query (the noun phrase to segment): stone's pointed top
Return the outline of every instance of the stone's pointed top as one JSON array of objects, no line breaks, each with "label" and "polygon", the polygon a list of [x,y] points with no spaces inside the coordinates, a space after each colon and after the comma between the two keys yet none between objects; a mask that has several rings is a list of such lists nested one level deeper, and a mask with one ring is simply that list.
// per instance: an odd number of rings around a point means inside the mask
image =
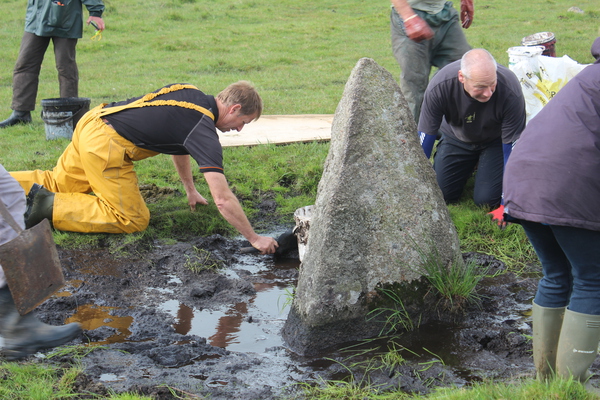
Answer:
[{"label": "stone's pointed top", "polygon": [[[342,124],[341,128],[332,127],[332,141],[334,132],[346,131],[350,133],[362,131],[362,128],[344,128],[343,124],[356,122],[367,123],[371,120],[384,117],[394,119],[396,125],[390,132],[407,129],[411,132],[411,137],[416,130],[416,126],[409,108],[398,84],[390,73],[370,58],[361,58],[354,67],[346,84],[344,92],[335,113],[333,124]],[[400,126],[405,124],[406,128]]]},{"label": "stone's pointed top", "polygon": [[[400,89],[393,77],[386,69],[382,67],[370,58],[361,58],[357,63],[353,69],[346,84],[346,92],[349,86],[362,85],[363,89],[367,89],[372,94],[377,94],[377,90],[372,85],[385,88],[400,92]],[[366,78],[367,82],[363,82]]]},{"label": "stone's pointed top", "polygon": [[365,57],[363,57],[358,61],[354,68],[354,70],[358,70],[363,69],[370,67],[377,68],[375,69],[385,70],[371,58]]}]

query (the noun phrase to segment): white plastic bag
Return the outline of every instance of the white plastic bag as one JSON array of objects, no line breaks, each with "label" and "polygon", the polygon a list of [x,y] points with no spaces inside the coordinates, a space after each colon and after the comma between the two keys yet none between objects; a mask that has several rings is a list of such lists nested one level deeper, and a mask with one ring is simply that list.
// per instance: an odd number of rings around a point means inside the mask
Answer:
[{"label": "white plastic bag", "polygon": [[[526,121],[529,122],[567,82],[588,65],[586,64],[580,64],[575,61],[566,55],[559,57],[552,57],[544,56],[535,51],[526,52],[520,57],[513,56],[524,48],[514,47],[509,50],[509,58],[513,62],[509,62],[509,69],[514,72],[521,84],[526,104]],[[513,57],[510,57],[512,51]]]}]

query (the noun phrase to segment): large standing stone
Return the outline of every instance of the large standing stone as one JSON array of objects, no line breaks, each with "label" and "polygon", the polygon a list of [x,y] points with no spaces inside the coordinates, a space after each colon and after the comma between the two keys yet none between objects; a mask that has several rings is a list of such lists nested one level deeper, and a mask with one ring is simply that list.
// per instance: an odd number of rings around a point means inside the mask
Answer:
[{"label": "large standing stone", "polygon": [[291,348],[300,354],[313,354],[323,349],[346,341],[372,337],[378,334],[383,323],[366,319],[367,315],[381,300],[376,288],[399,287],[414,296],[414,286],[422,277],[422,254],[437,253],[446,265],[461,259],[458,237],[437,183],[433,169],[420,147],[414,120],[401,91],[391,74],[371,59],[363,58],[355,65],[333,119],[331,143],[312,213],[307,249],[302,262],[295,298],[283,331],[284,337]]}]

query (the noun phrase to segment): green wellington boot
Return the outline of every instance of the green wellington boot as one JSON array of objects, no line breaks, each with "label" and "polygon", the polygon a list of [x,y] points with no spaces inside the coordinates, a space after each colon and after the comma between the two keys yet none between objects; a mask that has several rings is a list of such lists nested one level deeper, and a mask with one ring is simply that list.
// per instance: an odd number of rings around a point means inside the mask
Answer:
[{"label": "green wellington boot", "polygon": [[6,286],[0,289],[0,334],[4,340],[4,344],[2,351],[8,360],[15,360],[23,358],[36,352],[42,349],[57,347],[66,343],[72,340],[81,334],[82,330],[78,323],[73,323],[62,326],[53,326],[45,324],[35,317],[33,313],[29,313],[23,316],[18,313],[11,294],[9,288]]},{"label": "green wellington boot", "polygon": [[27,208],[25,214],[25,220],[26,230],[36,225],[46,218],[52,225],[52,218],[55,193],[49,191],[41,185],[34,183],[27,197]]},{"label": "green wellington boot", "polygon": [[556,370],[556,357],[558,344],[565,311],[566,307],[554,308],[550,308],[539,306],[534,302],[532,307],[533,339],[533,357],[537,375],[537,379],[544,380],[551,378]]},{"label": "green wellington boot", "polygon": [[600,315],[589,315],[576,312],[566,309],[558,346],[556,363],[557,373],[559,376],[567,378],[571,376],[583,383],[587,380],[590,375],[588,369],[594,361],[597,354],[600,337]]}]

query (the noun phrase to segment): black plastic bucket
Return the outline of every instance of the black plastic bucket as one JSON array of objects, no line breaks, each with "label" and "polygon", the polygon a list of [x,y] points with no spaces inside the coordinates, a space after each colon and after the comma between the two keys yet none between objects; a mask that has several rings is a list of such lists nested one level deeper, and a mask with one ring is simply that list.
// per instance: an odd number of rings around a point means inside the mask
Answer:
[{"label": "black plastic bucket", "polygon": [[41,101],[42,109],[41,117],[45,124],[46,138],[48,140],[63,138],[71,139],[74,128],[80,119],[89,109],[91,101],[89,98],[73,97],[64,98],[44,99]]}]

